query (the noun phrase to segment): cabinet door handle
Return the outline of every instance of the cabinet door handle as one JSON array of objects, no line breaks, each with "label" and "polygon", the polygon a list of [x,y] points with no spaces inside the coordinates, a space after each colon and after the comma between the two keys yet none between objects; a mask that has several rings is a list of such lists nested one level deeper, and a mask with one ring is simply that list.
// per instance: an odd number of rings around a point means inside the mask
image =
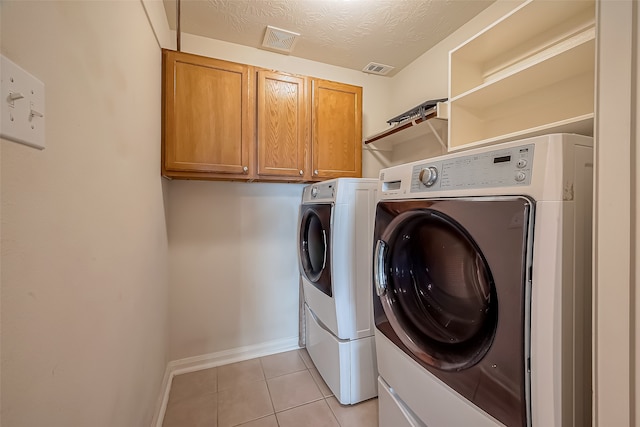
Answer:
[{"label": "cabinet door handle", "polygon": [[248,172],[248,167],[246,166],[243,167],[243,172],[246,173]]},{"label": "cabinet door handle", "polygon": [[302,176],[304,174],[303,170],[299,170],[299,174]]},{"label": "cabinet door handle", "polygon": [[318,170],[314,170],[314,175],[318,175]]}]

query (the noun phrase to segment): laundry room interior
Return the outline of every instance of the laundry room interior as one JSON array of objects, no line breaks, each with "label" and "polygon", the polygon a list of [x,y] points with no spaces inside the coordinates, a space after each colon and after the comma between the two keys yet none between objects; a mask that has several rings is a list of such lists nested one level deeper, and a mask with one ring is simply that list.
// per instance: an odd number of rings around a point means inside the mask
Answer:
[{"label": "laundry room interior", "polygon": [[[640,425],[640,328],[638,318],[640,159],[636,136],[640,135],[640,7],[635,0],[231,0],[21,1],[0,1],[2,120],[0,124],[0,426],[223,426],[519,426]],[[394,312],[422,277],[413,265],[448,245],[464,251],[429,266],[431,276],[473,282],[472,291],[444,291],[438,311],[460,298],[451,318],[429,317],[439,329],[426,350],[414,335],[390,332],[415,317]],[[297,33],[293,47],[263,46],[271,29],[277,41]],[[539,283],[589,283],[583,291],[535,287]],[[502,286],[502,280],[522,281],[516,297]],[[441,236],[421,246],[411,232]],[[442,355],[452,348],[466,358]],[[431,311],[431,301],[414,312]],[[417,218],[414,208],[431,216]],[[296,118],[278,116],[296,110]]]}]

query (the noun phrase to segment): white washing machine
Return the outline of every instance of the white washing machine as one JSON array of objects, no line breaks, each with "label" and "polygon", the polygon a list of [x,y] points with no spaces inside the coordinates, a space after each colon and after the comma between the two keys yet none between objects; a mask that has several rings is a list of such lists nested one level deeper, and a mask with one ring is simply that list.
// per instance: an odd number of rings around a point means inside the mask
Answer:
[{"label": "white washing machine", "polygon": [[562,427],[591,425],[591,282],[592,138],[576,135],[554,134],[456,153],[381,170],[374,233],[374,311],[379,383],[380,426],[479,427],[510,426]]},{"label": "white washing machine", "polygon": [[352,404],[377,396],[377,375],[375,353],[371,285],[371,256],[373,221],[378,180],[340,178],[306,186],[304,190],[299,215],[299,260],[304,298],[305,340],[307,350],[319,372],[340,403]]}]

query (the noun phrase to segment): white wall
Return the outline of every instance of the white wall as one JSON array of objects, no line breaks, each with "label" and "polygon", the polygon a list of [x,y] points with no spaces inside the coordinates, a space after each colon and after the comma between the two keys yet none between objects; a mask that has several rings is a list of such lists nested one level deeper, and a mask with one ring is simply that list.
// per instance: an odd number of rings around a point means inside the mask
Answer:
[{"label": "white wall", "polygon": [[2,1],[1,31],[2,53],[41,79],[46,84],[46,150],[40,151],[3,140],[1,144],[2,244],[1,264],[2,282],[1,336],[2,388],[1,423],[8,427],[35,426],[139,427],[151,424],[167,361],[168,319],[167,239],[160,165],[160,52],[140,2]]},{"label": "white wall", "polygon": [[295,346],[298,336],[298,297],[299,275],[297,260],[297,216],[303,186],[299,184],[279,184],[228,182],[173,181],[170,189],[169,210],[171,339],[170,358],[174,360],[220,352],[289,339]]}]

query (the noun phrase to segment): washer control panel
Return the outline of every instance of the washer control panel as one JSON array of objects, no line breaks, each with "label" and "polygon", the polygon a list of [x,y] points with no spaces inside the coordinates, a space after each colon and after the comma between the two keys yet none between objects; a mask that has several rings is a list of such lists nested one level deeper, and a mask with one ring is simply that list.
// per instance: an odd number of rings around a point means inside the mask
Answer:
[{"label": "washer control panel", "polygon": [[320,183],[311,185],[307,189],[308,193],[305,199],[309,200],[322,199],[333,199],[335,195],[335,185],[332,181],[331,183]]},{"label": "washer control panel", "polygon": [[465,156],[457,156],[450,159],[436,159],[413,165],[411,180],[411,193],[435,190],[454,190],[529,185],[531,180],[534,150],[534,144],[525,145]]}]

